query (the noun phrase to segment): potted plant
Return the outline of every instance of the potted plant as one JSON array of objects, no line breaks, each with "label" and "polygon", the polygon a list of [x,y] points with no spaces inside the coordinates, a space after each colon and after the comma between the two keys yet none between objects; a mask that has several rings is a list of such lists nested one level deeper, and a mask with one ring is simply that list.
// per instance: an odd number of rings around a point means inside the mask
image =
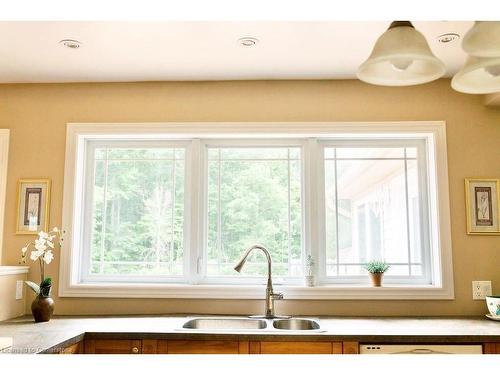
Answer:
[{"label": "potted plant", "polygon": [[54,309],[54,301],[50,296],[52,285],[52,279],[49,277],[45,278],[45,265],[50,264],[54,257],[53,251],[57,243],[60,247],[62,243],[62,232],[55,226],[51,231],[47,232],[42,231],[38,233],[38,239],[25,245],[21,250],[22,254],[20,264],[26,264],[29,250],[31,250],[30,255],[31,260],[39,263],[40,269],[40,284],[30,281],[26,281],[26,284],[32,289],[36,296],[31,305],[32,314],[36,322],[46,322],[50,320]]},{"label": "potted plant", "polygon": [[369,262],[363,267],[370,273],[370,276],[372,280],[372,285],[375,287],[381,287],[383,275],[390,267],[390,265],[389,265],[383,261],[375,260],[373,260]]}]

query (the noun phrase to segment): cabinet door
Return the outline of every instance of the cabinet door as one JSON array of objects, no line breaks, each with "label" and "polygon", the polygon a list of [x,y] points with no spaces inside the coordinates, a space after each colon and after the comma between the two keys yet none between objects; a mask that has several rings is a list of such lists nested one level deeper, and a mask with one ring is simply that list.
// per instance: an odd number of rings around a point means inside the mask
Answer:
[{"label": "cabinet door", "polygon": [[98,339],[96,340],[85,340],[85,353],[88,354],[140,354],[142,351],[142,340],[116,340]]},{"label": "cabinet door", "polygon": [[248,352],[248,345],[245,346],[245,343],[241,343],[237,341],[218,341],[186,340],[169,340],[158,344],[158,353],[179,354],[240,354],[240,350]]},{"label": "cabinet door", "polygon": [[59,354],[78,354],[83,353],[83,342],[78,342],[74,344],[64,348],[59,351]]},{"label": "cabinet door", "polygon": [[357,342],[343,342],[342,349],[343,347],[343,354],[359,354],[359,343]]},{"label": "cabinet door", "polygon": [[252,342],[250,345],[250,353],[255,354],[342,354],[342,343],[338,342],[285,342],[263,341],[261,342]]},{"label": "cabinet door", "polygon": [[485,343],[483,346],[483,353],[486,354],[500,354],[500,343]]}]

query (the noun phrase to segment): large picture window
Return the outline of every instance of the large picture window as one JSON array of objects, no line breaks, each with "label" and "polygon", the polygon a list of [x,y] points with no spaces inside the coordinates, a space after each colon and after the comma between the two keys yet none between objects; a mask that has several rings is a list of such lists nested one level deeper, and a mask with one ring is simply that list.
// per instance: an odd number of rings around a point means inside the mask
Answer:
[{"label": "large picture window", "polygon": [[[208,147],[207,152],[208,197],[207,268],[207,276],[234,276],[234,266],[240,258],[243,250],[255,243],[262,243],[270,250],[273,261],[273,274],[277,276],[301,276],[303,272],[303,255],[301,237],[302,232],[301,185],[301,147]],[[267,261],[258,253],[250,257],[243,275],[254,276],[263,276],[267,271]]]},{"label": "large picture window", "polygon": [[97,142],[88,142],[87,152],[88,156],[86,190],[87,197],[85,211],[89,222],[85,223],[87,238],[88,253],[84,254],[84,278],[91,279],[108,278],[126,276],[129,281],[131,277],[164,276],[181,276],[184,272],[184,214],[185,149],[160,143],[130,142]]},{"label": "large picture window", "polygon": [[[61,295],[153,296],[233,298],[235,286],[242,285],[241,297],[256,296],[249,287],[265,285],[268,265],[262,253],[251,254],[243,273],[239,274],[233,268],[247,248],[257,243],[267,247],[272,255],[274,283],[288,289],[288,294],[297,298],[384,298],[423,298],[430,295],[452,297],[452,288],[444,131],[438,124],[348,126],[303,124],[287,131],[280,125],[237,124],[228,132],[187,125],[135,125],[102,127],[75,124],[69,127],[65,182],[64,225],[69,233],[68,251],[61,256]],[[385,288],[370,289],[364,264],[372,260],[384,260],[391,266],[385,277]],[[312,257],[318,288],[304,288],[306,257]],[[236,140],[235,131],[242,134]]]},{"label": "large picture window", "polygon": [[368,140],[364,141],[344,141],[324,146],[325,205],[326,251],[326,276],[349,280],[366,275],[363,265],[372,260],[383,260],[391,266],[386,276],[394,282],[429,282],[428,254],[429,250],[428,239],[423,229],[429,226],[426,198],[428,194],[426,184],[427,172],[425,160],[425,145],[424,141],[408,140]]}]

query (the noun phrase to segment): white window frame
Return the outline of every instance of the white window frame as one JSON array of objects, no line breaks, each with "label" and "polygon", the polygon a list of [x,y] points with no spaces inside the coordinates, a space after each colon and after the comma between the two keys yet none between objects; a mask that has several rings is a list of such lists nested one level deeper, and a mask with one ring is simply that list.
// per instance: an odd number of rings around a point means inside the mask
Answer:
[{"label": "white window frame", "polygon": [[[88,206],[92,206],[93,200],[93,184],[95,177],[94,159],[95,149],[100,147],[131,148],[138,148],[143,147],[158,148],[163,147],[185,149],[185,165],[187,164],[187,160],[190,147],[190,142],[165,140],[160,141],[156,140],[143,140],[139,141],[135,140],[95,140],[89,139],[84,142],[86,161],[85,159],[84,176],[85,189],[82,193],[80,205],[81,220],[83,224],[81,240],[83,246],[90,248],[91,245],[92,211]],[[79,271],[78,279],[84,283],[125,282],[131,279],[135,282],[146,281],[144,282],[173,283],[187,283],[189,272],[189,249],[183,249],[183,275],[153,276],[155,277],[136,275],[132,276],[124,275],[94,275],[90,274],[90,251],[84,252],[80,252]],[[185,244],[190,231],[189,212],[186,212],[184,216],[183,235]],[[185,180],[184,187],[184,207],[189,201],[189,195],[191,187]]]},{"label": "white window frame", "polygon": [[241,139],[280,140],[305,139],[311,147],[304,147],[302,155],[303,171],[303,246],[316,256],[322,247],[320,231],[322,209],[317,198],[323,193],[317,177],[318,170],[316,162],[323,157],[314,145],[319,139],[331,141],[361,138],[401,139],[424,138],[428,149],[428,177],[432,192],[429,197],[430,207],[431,246],[438,251],[432,263],[432,284],[414,285],[388,284],[381,288],[373,288],[365,284],[325,284],[315,287],[306,287],[293,285],[279,286],[287,299],[454,299],[446,146],[446,134],[445,123],[440,121],[416,122],[330,123],[326,122],[256,123],[69,123],[67,127],[66,152],[62,226],[66,231],[65,248],[61,251],[59,297],[181,298],[262,299],[265,285],[237,285],[203,284],[201,251],[204,243],[204,215],[199,215],[205,201],[204,188],[189,192],[190,198],[186,206],[186,213],[189,217],[185,248],[185,258],[188,253],[191,278],[185,284],[161,282],[153,283],[137,282],[126,284],[111,281],[97,283],[83,282],[78,273],[81,238],[72,229],[81,227],[81,219],[78,215],[81,209],[81,203],[77,197],[82,197],[85,143],[88,139],[179,141],[190,140],[190,151],[186,153],[186,183],[190,186],[200,186],[204,183],[202,175],[204,165],[202,143],[217,140],[236,142]]},{"label": "white window frame", "polygon": [[[317,181],[322,186],[324,186],[324,149],[328,147],[394,147],[398,148],[409,147],[417,147],[418,176],[419,206],[419,211],[421,243],[424,248],[422,251],[422,261],[424,273],[421,277],[396,276],[384,275],[385,283],[412,285],[423,285],[427,284],[432,285],[435,279],[441,277],[432,272],[432,260],[439,256],[439,250],[432,248],[427,228],[431,226],[428,202],[429,202],[428,195],[430,184],[427,171],[428,167],[428,163],[426,159],[427,152],[425,138],[415,139],[409,139],[395,138],[382,140],[366,139],[355,140],[349,139],[325,140],[319,140],[321,160],[317,160],[317,164],[322,166],[319,171],[320,175]],[[319,260],[318,278],[321,284],[343,283],[344,284],[360,284],[369,282],[368,276],[326,276],[325,246],[322,242],[318,248],[322,250],[316,255]],[[322,218],[318,227],[320,242],[325,240],[326,236],[324,223],[327,222]],[[324,200],[325,196],[324,192],[319,195],[319,207],[325,207]],[[411,262],[411,258],[409,254],[409,262]],[[409,239],[408,237],[408,246],[410,246]],[[409,211],[409,207],[407,207],[407,214]],[[408,221],[407,226],[410,225]]]},{"label": "white window frame", "polygon": [[6,195],[7,179],[8,165],[9,145],[10,129],[0,129],[0,213],[1,211],[0,220],[0,267],[2,262],[3,239],[4,227]]},{"label": "white window frame", "polygon": [[[206,239],[208,228],[207,211],[208,195],[208,148],[225,147],[254,148],[283,147],[297,147],[301,149],[301,177],[302,187],[301,191],[302,227],[302,233],[301,252],[305,260],[306,251],[305,242],[308,235],[304,229],[304,224],[305,218],[304,211],[305,207],[304,192],[304,183],[305,179],[304,172],[304,147],[307,143],[302,139],[284,139],[282,137],[274,139],[261,139],[251,138],[242,140],[228,139],[214,139],[204,140],[200,142],[200,149],[202,181],[200,189],[203,193],[203,197],[199,224],[202,229],[202,249],[199,255],[199,261],[201,266],[199,272],[199,284],[220,284],[229,285],[233,284],[248,285],[263,284],[267,282],[266,277],[253,277],[223,276],[219,277],[207,275],[207,269],[206,265],[207,255],[207,246]],[[302,285],[303,279],[299,277],[287,277],[281,278],[274,276],[273,283],[278,286],[282,280],[286,280],[287,285]]]}]

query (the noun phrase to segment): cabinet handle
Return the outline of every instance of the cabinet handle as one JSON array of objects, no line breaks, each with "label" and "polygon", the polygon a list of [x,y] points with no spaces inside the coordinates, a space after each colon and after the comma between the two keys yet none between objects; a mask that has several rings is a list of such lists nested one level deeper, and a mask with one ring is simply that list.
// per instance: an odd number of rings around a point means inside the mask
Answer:
[{"label": "cabinet handle", "polygon": [[139,349],[137,347],[133,347],[132,349],[132,353],[136,354],[139,353]]}]

